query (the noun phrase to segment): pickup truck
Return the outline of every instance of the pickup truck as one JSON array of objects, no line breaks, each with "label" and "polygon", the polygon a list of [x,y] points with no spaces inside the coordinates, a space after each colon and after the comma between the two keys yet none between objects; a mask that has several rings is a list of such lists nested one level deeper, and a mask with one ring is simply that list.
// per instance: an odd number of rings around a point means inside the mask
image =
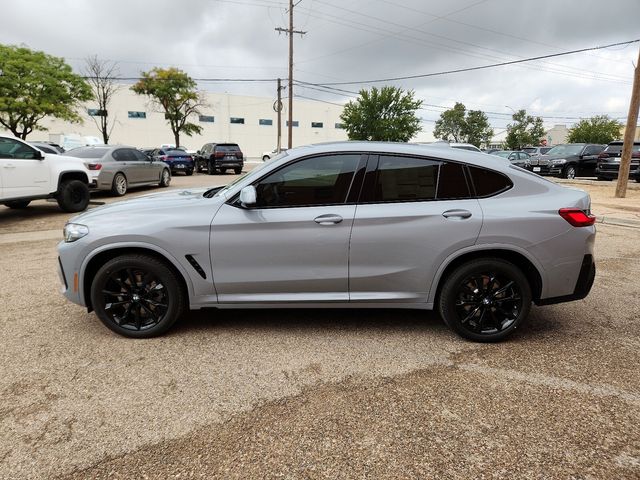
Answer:
[{"label": "pickup truck", "polygon": [[32,200],[54,198],[62,210],[68,212],[78,212],[86,209],[90,200],[89,183],[92,174],[81,159],[45,153],[23,141],[13,137],[0,135],[0,203],[10,208],[18,209],[27,207]]}]

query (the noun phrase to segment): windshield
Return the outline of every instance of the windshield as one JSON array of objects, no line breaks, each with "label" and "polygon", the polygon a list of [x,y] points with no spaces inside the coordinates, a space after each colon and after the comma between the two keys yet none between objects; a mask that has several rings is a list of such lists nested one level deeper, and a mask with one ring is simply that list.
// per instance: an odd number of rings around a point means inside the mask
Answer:
[{"label": "windshield", "polygon": [[[610,145],[609,145],[605,148],[604,153],[615,154],[621,153],[623,144],[612,144]],[[632,147],[632,152],[640,152],[640,144],[633,143],[635,144]]]},{"label": "windshield", "polygon": [[575,155],[579,154],[582,150],[584,146],[583,145],[569,144],[559,145],[555,146],[548,151],[546,155]]},{"label": "windshield", "polygon": [[224,194],[226,192],[241,181],[245,180],[246,178],[259,176],[261,171],[275,161],[276,161],[288,155],[285,151],[281,151],[281,153],[273,157],[269,160],[260,165],[244,175],[239,177],[219,190],[215,190],[219,187],[212,188],[203,194],[207,198]]},{"label": "windshield", "polygon": [[232,144],[224,144],[220,145],[216,145],[215,148],[216,151],[227,152],[235,152],[240,151],[240,149],[238,145]]},{"label": "windshield", "polygon": [[512,152],[510,151],[500,151],[498,152],[494,152],[493,156],[494,155],[499,156],[501,157],[508,158]]}]

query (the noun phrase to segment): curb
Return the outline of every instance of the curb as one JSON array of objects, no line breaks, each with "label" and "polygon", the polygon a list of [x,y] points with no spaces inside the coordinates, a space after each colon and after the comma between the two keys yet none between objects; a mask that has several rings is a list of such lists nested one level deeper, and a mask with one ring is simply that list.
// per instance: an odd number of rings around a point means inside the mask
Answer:
[{"label": "curb", "polygon": [[636,220],[630,220],[613,217],[605,216],[597,216],[597,223],[607,224],[610,225],[621,226],[640,229],[640,221]]}]

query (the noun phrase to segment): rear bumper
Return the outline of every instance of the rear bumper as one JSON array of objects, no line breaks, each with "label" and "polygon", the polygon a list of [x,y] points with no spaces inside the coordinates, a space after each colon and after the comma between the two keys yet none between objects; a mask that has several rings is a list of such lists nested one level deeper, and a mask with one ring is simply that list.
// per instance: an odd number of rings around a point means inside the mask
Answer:
[{"label": "rear bumper", "polygon": [[538,300],[535,303],[540,306],[549,305],[573,301],[583,299],[589,294],[594,282],[596,270],[592,254],[588,254],[584,256],[576,285],[573,294],[556,297],[546,298]]}]

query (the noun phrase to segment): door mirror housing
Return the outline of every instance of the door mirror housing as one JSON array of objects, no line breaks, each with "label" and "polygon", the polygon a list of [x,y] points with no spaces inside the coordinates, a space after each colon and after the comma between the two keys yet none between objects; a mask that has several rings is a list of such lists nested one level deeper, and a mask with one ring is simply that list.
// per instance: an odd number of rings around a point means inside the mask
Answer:
[{"label": "door mirror housing", "polygon": [[248,206],[255,205],[257,201],[257,193],[255,188],[252,184],[243,188],[240,192],[239,198],[240,202],[243,206]]},{"label": "door mirror housing", "polygon": [[34,158],[37,160],[44,160],[45,156],[41,151],[37,150],[36,150],[34,154]]}]

